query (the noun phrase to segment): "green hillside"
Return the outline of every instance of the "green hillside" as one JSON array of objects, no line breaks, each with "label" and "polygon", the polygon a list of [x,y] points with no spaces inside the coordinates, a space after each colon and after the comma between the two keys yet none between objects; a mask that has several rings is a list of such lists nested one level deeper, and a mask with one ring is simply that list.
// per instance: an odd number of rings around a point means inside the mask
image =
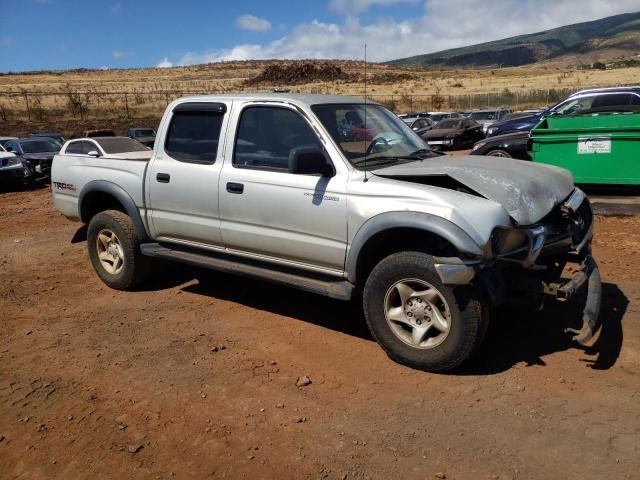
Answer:
[{"label": "green hillside", "polygon": [[607,56],[612,54],[633,56],[640,53],[640,12],[623,14],[588,22],[565,26],[546,31],[513,37],[506,39],[395,60],[387,62],[391,64],[421,67],[469,68],[471,67],[520,66],[571,55],[580,56],[589,55],[596,56],[601,52]]}]

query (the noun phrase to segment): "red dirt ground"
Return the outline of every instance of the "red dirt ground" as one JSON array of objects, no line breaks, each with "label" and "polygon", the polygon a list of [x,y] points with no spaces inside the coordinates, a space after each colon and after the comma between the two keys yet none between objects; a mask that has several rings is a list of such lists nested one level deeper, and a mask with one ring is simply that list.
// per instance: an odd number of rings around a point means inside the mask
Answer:
[{"label": "red dirt ground", "polygon": [[[0,193],[0,475],[1,479],[50,478],[181,478],[480,479],[639,478],[640,466],[640,268],[640,221],[637,217],[597,218],[594,248],[604,279],[603,330],[591,348],[581,349],[571,344],[561,330],[579,317],[576,302],[552,306],[543,312],[503,311],[495,313],[485,346],[463,369],[445,376],[414,371],[391,362],[370,338],[357,306],[263,283],[176,265],[164,267],[154,280],[137,292],[116,292],[103,285],[91,269],[84,243],[70,243],[79,225],[68,221],[54,211],[47,187],[35,191]],[[313,383],[296,388],[296,379],[307,374]]]}]

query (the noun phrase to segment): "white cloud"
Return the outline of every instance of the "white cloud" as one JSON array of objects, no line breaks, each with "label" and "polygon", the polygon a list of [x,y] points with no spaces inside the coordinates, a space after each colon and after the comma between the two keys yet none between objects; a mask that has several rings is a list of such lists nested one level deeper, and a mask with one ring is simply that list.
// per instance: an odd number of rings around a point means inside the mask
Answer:
[{"label": "white cloud", "polygon": [[156,68],[169,68],[173,66],[173,63],[166,57],[164,57],[164,59],[162,61],[155,65]]},{"label": "white cloud", "polygon": [[[638,10],[638,0],[619,0],[615,2],[604,2],[598,0],[470,0],[424,0],[423,16],[401,21],[382,18],[365,25],[356,17],[347,14],[342,23],[329,23],[318,21],[298,25],[287,35],[265,44],[242,44],[226,49],[185,53],[176,64],[182,65],[232,60],[265,59],[363,59],[364,43],[368,45],[368,58],[372,61],[384,61],[421,54],[555,28],[568,23],[576,23]],[[373,4],[390,4],[401,0],[351,0],[362,9]],[[347,5],[348,1],[332,0],[331,6]]]},{"label": "white cloud", "polygon": [[104,71],[110,70],[109,69],[109,67],[105,66],[101,66],[99,69],[99,70]]},{"label": "white cloud", "polygon": [[271,28],[271,24],[268,20],[252,15],[245,14],[240,16],[236,19],[235,26],[241,29],[257,32],[268,32]]},{"label": "white cloud", "polygon": [[114,59],[121,59],[127,56],[129,54],[126,52],[117,50],[112,52],[112,55]]}]

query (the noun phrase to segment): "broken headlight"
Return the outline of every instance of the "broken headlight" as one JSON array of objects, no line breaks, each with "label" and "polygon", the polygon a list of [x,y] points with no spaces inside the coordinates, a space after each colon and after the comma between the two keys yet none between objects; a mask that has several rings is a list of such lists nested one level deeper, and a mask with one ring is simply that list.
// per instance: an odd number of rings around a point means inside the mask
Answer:
[{"label": "broken headlight", "polygon": [[542,250],[546,237],[546,232],[545,228],[540,226],[525,229],[521,229],[500,227],[496,227],[491,236],[491,242],[493,254],[500,259],[510,261],[521,263],[524,267],[528,268],[533,266]]}]

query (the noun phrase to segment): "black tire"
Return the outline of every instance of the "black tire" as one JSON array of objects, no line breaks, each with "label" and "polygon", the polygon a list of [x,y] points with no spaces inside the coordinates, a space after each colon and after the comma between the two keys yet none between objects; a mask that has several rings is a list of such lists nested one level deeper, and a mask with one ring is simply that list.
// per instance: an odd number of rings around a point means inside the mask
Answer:
[{"label": "black tire", "polygon": [[[483,303],[471,286],[451,288],[443,285],[434,267],[433,256],[420,252],[401,252],[385,257],[371,272],[365,284],[363,295],[363,304],[366,321],[372,335],[392,360],[416,369],[435,372],[445,372],[456,368],[474,353],[480,345],[488,326],[488,309],[483,307]],[[448,313],[448,331],[442,341],[431,347],[416,347],[409,344],[391,329],[392,322],[388,321],[385,312],[389,295],[393,287],[410,279],[425,283],[438,292],[440,305],[446,305]],[[425,320],[428,324],[432,320]]]},{"label": "black tire", "polygon": [[506,158],[513,158],[511,154],[509,152],[499,149],[494,149],[496,150],[492,150],[485,155],[490,156],[492,156]]},{"label": "black tire", "polygon": [[[114,210],[108,210],[97,214],[90,221],[87,233],[87,243],[89,256],[94,269],[103,282],[111,288],[119,290],[127,290],[139,285],[147,276],[150,270],[150,259],[142,255],[139,248],[140,243],[133,224],[129,216],[122,212]],[[119,251],[122,255],[121,267],[113,272],[108,271],[99,257],[98,237],[103,232],[112,232],[118,241]]]}]

